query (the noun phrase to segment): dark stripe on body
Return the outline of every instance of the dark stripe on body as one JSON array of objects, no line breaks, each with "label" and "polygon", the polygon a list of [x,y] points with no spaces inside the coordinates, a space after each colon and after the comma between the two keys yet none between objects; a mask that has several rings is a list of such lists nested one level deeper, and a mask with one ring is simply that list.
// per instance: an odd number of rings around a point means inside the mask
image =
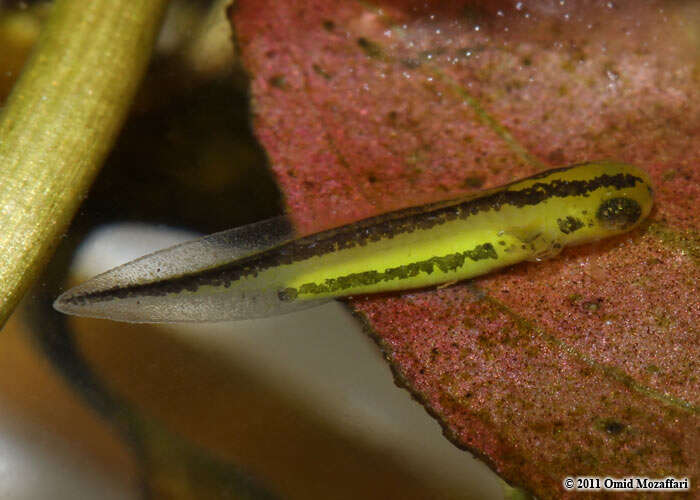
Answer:
[{"label": "dark stripe on body", "polygon": [[[384,214],[294,240],[274,248],[211,269],[156,282],[126,287],[119,287],[66,298],[65,302],[78,305],[93,301],[100,301],[137,296],[161,296],[182,291],[194,292],[201,286],[229,286],[241,278],[251,276],[268,269],[297,262],[370,243],[419,230],[426,230],[457,219],[465,219],[483,212],[498,211],[505,206],[521,207],[538,205],[550,198],[563,198],[573,196],[586,196],[598,189],[612,187],[619,189],[634,187],[637,182],[644,183],[643,179],[629,174],[601,175],[589,180],[576,180],[568,181],[557,179],[547,182],[538,182],[530,187],[513,191],[511,187],[534,178],[543,178],[543,172],[493,190],[476,197],[435,203],[420,207],[413,207]],[[576,167],[567,167],[554,172],[559,172]]]},{"label": "dark stripe on body", "polygon": [[374,270],[358,273],[353,273],[340,277],[327,279],[321,284],[312,282],[303,284],[298,288],[287,287],[277,295],[283,301],[292,301],[300,294],[309,294],[316,295],[337,292],[363,286],[368,286],[383,282],[412,278],[423,272],[427,274],[432,274],[436,267],[444,273],[457,270],[464,266],[466,260],[477,261],[487,259],[498,259],[498,255],[491,243],[479,245],[472,250],[445,255],[386,269],[382,272]]}]

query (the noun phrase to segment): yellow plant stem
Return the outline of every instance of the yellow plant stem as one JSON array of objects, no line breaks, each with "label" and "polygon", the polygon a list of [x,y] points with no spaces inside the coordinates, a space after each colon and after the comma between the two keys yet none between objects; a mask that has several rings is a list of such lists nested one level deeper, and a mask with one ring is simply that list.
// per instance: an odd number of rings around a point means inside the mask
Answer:
[{"label": "yellow plant stem", "polygon": [[31,57],[0,115],[0,328],[48,259],[84,196],[115,139],[146,68],[161,21],[167,0],[132,1],[128,0],[57,0]]}]

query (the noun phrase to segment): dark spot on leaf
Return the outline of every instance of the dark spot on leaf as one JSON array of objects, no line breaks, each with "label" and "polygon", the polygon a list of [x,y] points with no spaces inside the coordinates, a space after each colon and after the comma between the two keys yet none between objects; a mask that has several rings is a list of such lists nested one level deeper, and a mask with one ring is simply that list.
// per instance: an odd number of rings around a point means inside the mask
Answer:
[{"label": "dark spot on leaf", "polygon": [[475,176],[469,176],[464,179],[463,184],[465,187],[476,188],[480,188],[485,183],[485,178],[481,176],[473,175]]},{"label": "dark spot on leaf", "polygon": [[604,428],[606,432],[612,435],[617,435],[621,433],[626,427],[626,425],[613,420],[609,420],[605,422]]},{"label": "dark spot on leaf", "polygon": [[317,64],[313,64],[312,67],[313,71],[327,80],[331,80],[331,75],[327,72],[320,66]]},{"label": "dark spot on leaf", "polygon": [[278,74],[273,76],[269,78],[268,83],[272,86],[276,88],[282,89],[286,89],[287,87],[285,76],[283,75]]},{"label": "dark spot on leaf", "polygon": [[552,164],[560,164],[564,163],[565,159],[564,153],[562,148],[558,148],[551,152],[550,152],[547,158]]},{"label": "dark spot on leaf", "polygon": [[381,58],[383,54],[381,49],[379,45],[363,37],[357,38],[357,43],[363,50],[368,57],[375,58]]},{"label": "dark spot on leaf", "polygon": [[325,30],[331,32],[329,31],[333,31],[335,28],[335,23],[331,20],[327,20],[329,19],[322,21],[322,25]]}]

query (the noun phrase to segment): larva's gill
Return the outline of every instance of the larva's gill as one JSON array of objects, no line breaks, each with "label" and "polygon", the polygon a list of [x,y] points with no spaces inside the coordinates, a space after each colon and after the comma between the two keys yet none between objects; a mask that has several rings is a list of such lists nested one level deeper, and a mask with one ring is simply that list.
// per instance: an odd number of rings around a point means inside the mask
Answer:
[{"label": "larva's gill", "polygon": [[55,309],[70,314],[134,322],[211,321],[265,317],[305,308],[336,297],[426,287],[475,277],[526,260],[536,260],[556,253],[563,247],[587,243],[631,230],[649,214],[653,201],[653,190],[647,173],[632,165],[609,162],[595,162],[554,169],[476,195],[388,213],[301,238],[294,238],[287,219],[275,219],[219,233],[151,254],[111,270],[64,293],[55,301]]}]

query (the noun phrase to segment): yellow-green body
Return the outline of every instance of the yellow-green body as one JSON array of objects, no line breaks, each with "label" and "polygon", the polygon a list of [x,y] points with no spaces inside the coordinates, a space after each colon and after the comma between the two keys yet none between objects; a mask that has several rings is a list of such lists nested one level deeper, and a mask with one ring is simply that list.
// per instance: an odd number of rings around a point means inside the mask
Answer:
[{"label": "yellow-green body", "polygon": [[[475,277],[524,260],[537,260],[557,253],[563,247],[585,243],[628,231],[640,223],[652,209],[653,193],[647,174],[639,168],[622,163],[600,162],[555,169],[473,196],[392,212],[303,238],[287,239],[265,248],[237,254],[230,261],[212,260],[215,265],[204,265],[197,271],[156,275],[140,281],[133,279],[133,269],[111,271],[67,294],[57,301],[57,307],[68,312],[135,321],[170,321],[256,317],[291,311],[327,298],[418,288]],[[161,264],[169,249],[142,260],[159,256]]]},{"label": "yellow-green body", "polygon": [[[423,287],[475,277],[524,260],[532,260],[556,254],[563,247],[585,243],[627,231],[647,216],[652,205],[652,195],[648,178],[641,169],[623,164],[602,163],[581,165],[552,172],[544,176],[527,179],[471,197],[433,205],[417,215],[416,226],[414,230],[328,253],[270,270],[271,279],[285,284],[297,299],[372,293]],[[506,203],[497,208],[488,204],[474,214],[470,213],[425,229],[419,228],[421,219],[447,206],[457,207],[496,194],[522,191],[561,182],[584,181],[617,174],[638,177],[640,181],[629,187],[604,186],[581,195],[550,196],[533,204],[518,206]],[[611,224],[597,217],[597,211],[603,202],[616,198],[637,200],[640,210],[634,219],[623,224]],[[375,282],[364,284],[361,276],[369,273],[378,273],[363,280]],[[347,284],[357,283],[347,286],[335,283],[344,277]],[[405,216],[410,210],[392,215],[398,218]],[[362,225],[371,226],[374,221],[370,219]]]}]

